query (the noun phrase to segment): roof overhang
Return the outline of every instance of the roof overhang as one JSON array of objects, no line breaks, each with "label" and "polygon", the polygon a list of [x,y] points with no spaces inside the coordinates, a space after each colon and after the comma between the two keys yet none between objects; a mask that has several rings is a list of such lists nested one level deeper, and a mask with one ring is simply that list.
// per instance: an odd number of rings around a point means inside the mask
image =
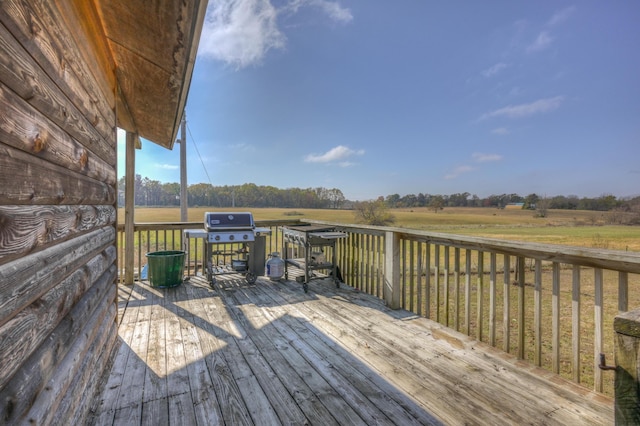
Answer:
[{"label": "roof overhang", "polygon": [[186,103],[201,32],[207,7],[207,0],[93,0],[97,17],[102,26],[102,44],[110,54],[115,71],[117,124],[121,128],[169,149],[173,148]]}]

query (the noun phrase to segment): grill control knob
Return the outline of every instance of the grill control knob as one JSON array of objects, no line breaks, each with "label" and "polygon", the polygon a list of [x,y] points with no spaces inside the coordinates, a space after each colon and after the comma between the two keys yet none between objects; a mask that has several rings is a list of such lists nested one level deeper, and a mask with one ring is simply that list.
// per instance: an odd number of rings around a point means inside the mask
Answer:
[{"label": "grill control knob", "polygon": [[229,238],[230,241],[232,241],[236,238],[235,237],[234,235],[230,235]]},{"label": "grill control knob", "polygon": [[215,240],[218,241],[220,240],[220,235],[215,235]]},{"label": "grill control knob", "polygon": [[243,237],[244,240],[247,240],[248,239],[248,235],[246,234],[244,234]]}]

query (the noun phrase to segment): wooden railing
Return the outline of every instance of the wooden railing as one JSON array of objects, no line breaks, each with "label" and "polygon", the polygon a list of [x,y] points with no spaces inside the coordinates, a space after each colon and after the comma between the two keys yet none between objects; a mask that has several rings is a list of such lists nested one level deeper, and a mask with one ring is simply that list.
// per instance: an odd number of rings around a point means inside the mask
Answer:
[{"label": "wooden railing", "polygon": [[[601,352],[613,360],[614,346],[613,317],[631,307],[640,307],[640,292],[628,289],[640,289],[640,253],[509,241],[435,233],[398,228],[335,224],[326,222],[308,221],[336,226],[348,234],[347,238],[338,240],[336,251],[343,281],[359,290],[377,296],[394,308],[402,308],[440,323],[537,366],[566,377],[600,392],[613,396],[613,374],[598,369]],[[200,223],[173,223],[169,224],[136,224],[136,268],[145,263],[144,253],[156,250],[186,249],[182,230],[202,227]],[[256,226],[271,227],[272,233],[267,240],[267,253],[282,251],[283,243],[280,227],[301,221],[275,221],[271,222],[256,222]],[[202,241],[193,240],[187,250],[187,269],[191,275],[202,271]],[[119,229],[119,243],[122,248],[123,232]],[[121,260],[119,266],[120,276],[124,276]]]},{"label": "wooden railing", "polygon": [[[134,276],[137,280],[146,262],[146,253],[169,250],[182,250],[186,252],[185,259],[185,272],[189,275],[196,275],[203,272],[204,240],[199,238],[191,239],[185,238],[184,230],[203,228],[203,222],[173,222],[169,223],[138,223],[134,225],[134,257],[133,262]],[[282,221],[264,221],[256,222],[256,226],[270,228],[272,232],[266,239],[266,253],[280,252],[283,246],[282,234],[279,230],[282,226],[300,224],[298,220]],[[124,224],[118,224],[118,275],[120,284],[125,282],[125,245]],[[226,252],[235,251],[241,244],[223,244],[220,248]],[[213,259],[217,262],[222,262],[222,259]]]}]

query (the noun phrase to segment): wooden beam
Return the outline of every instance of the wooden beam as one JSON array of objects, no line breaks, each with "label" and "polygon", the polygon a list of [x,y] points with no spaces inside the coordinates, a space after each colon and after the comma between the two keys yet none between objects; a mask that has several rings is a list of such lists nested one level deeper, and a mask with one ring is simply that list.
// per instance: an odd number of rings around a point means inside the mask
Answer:
[{"label": "wooden beam", "polygon": [[387,305],[392,309],[400,309],[400,268],[399,249],[400,241],[399,234],[395,232],[387,232],[385,236],[385,279],[384,298]]},{"label": "wooden beam", "polygon": [[134,281],[134,192],[135,170],[135,148],[137,135],[128,131],[126,134],[126,155],[125,178],[125,264],[125,285],[133,285]]}]

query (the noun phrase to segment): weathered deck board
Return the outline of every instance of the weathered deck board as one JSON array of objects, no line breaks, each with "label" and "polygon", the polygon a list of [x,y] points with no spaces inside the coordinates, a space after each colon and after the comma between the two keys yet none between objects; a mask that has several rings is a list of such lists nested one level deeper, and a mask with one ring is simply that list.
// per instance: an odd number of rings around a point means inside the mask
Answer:
[{"label": "weathered deck board", "polygon": [[[131,289],[120,327],[120,350],[101,397],[95,404],[94,424],[209,424],[350,424],[613,424],[613,401],[553,376],[553,383],[530,368],[522,368],[508,356],[455,332],[441,330],[442,326],[404,311],[388,310],[380,300],[344,286],[338,289],[329,280],[312,281],[307,295],[295,281],[275,282],[261,278],[252,286],[241,277],[232,275],[219,278],[213,290],[198,276],[173,289],[157,289],[140,282]],[[123,305],[128,296],[125,290],[120,299]]]}]

